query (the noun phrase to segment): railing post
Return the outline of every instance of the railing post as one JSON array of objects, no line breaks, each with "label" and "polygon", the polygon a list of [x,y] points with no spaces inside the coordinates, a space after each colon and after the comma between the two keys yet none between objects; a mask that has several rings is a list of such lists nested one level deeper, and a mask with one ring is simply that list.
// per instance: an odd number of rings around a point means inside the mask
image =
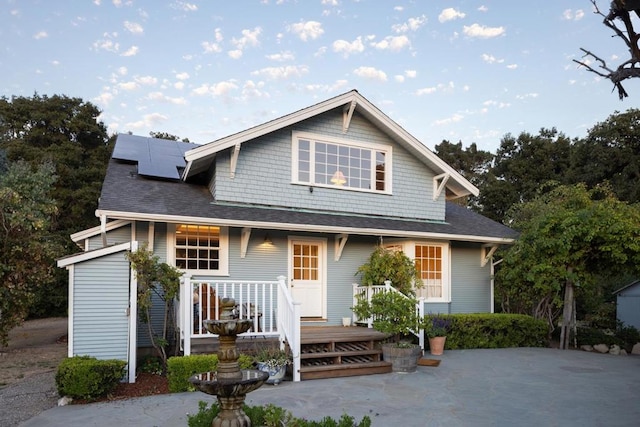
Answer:
[{"label": "railing post", "polygon": [[[357,283],[353,283],[352,286],[352,306],[356,306],[358,302],[358,296],[359,298],[358,289],[359,285]],[[355,324],[360,319],[357,319],[355,314],[352,309],[352,324]]]},{"label": "railing post", "polygon": [[293,337],[292,341],[295,343],[291,347],[293,362],[293,382],[300,382],[301,356],[300,351],[301,353],[301,336],[300,338],[301,333],[300,329],[301,329],[300,321],[301,315],[301,303],[297,302],[293,302],[293,306],[294,310],[293,315],[294,315],[293,324]]},{"label": "railing post", "polygon": [[[425,315],[424,310],[424,302],[425,298],[424,297],[420,297],[419,299],[418,297],[417,310],[419,318],[421,321],[423,320]],[[424,334],[424,329],[420,328],[418,331],[419,336],[418,337],[420,347],[424,350],[425,349]]]},{"label": "railing post", "polygon": [[194,321],[193,316],[193,302],[191,278],[191,274],[183,274],[181,282],[181,306],[183,310],[182,316],[183,322],[181,333],[183,341],[183,352],[185,356],[190,355],[191,347],[191,338]]}]

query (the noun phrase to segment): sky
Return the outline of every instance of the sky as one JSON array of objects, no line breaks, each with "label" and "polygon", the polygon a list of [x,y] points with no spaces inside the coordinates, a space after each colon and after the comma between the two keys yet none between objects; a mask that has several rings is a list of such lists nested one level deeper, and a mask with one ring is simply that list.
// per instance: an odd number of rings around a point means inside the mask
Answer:
[{"label": "sky", "polygon": [[[620,102],[610,83],[571,61],[582,57],[581,47],[593,51],[614,68],[628,56],[625,44],[604,26],[589,0],[516,1],[497,0],[209,0],[0,0],[0,96],[65,95],[96,104],[109,134],[129,132],[146,137],[151,131],[169,133],[202,145],[355,89],[430,149],[444,140],[495,152],[505,134],[538,133],[541,128],[555,128],[570,138],[583,138],[592,127],[617,112],[637,107],[640,101],[640,79],[624,84],[630,97]],[[597,0],[605,14],[609,1]]]}]

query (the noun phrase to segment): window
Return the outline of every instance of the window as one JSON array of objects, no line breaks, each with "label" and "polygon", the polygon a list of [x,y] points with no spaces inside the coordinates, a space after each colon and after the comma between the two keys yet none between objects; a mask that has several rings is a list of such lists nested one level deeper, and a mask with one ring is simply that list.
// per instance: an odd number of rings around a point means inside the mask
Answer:
[{"label": "window", "polygon": [[413,241],[407,241],[405,242],[390,243],[384,246],[389,249],[398,250],[403,250],[407,256],[413,259],[418,270],[423,283],[423,288],[415,288],[416,296],[425,298],[426,302],[450,302],[449,257],[449,245],[446,243],[437,243]]},{"label": "window", "polygon": [[318,280],[319,264],[319,246],[316,244],[303,244],[293,243],[293,280]]},{"label": "window", "polygon": [[428,299],[433,298],[443,298],[443,246],[423,245],[416,244],[414,251],[415,261],[416,267],[419,272],[423,282],[424,288],[417,290],[419,295]]},{"label": "window", "polygon": [[226,230],[216,226],[199,225],[177,224],[175,228],[175,266],[180,269],[185,270],[189,270],[206,271],[216,273],[225,274],[227,270],[227,259],[226,252],[227,241]]},{"label": "window", "polygon": [[357,144],[357,142],[346,142],[324,137],[320,138],[308,134],[294,133],[294,159],[298,160],[293,162],[293,180],[298,183],[386,193],[390,193],[390,170],[391,146]]}]

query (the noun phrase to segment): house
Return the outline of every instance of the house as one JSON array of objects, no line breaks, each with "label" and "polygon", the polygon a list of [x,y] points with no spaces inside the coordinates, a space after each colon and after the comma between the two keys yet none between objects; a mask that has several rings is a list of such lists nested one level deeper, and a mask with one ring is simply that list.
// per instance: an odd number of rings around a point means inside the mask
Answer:
[{"label": "house", "polygon": [[626,326],[632,326],[640,330],[640,280],[636,280],[613,292],[616,296],[616,318]]},{"label": "house", "polygon": [[332,326],[351,316],[357,268],[364,263],[376,244],[394,246],[418,261],[426,287],[417,291],[422,300],[420,310],[446,313],[489,312],[493,310],[492,255],[499,245],[513,243],[514,231],[454,203],[457,198],[478,194],[478,189],[355,90],[204,145],[119,134],[108,168],[96,213],[101,225],[71,236],[84,252],[60,260],[57,265],[69,269],[69,355],[84,354],[127,359],[134,377],[136,348],[146,344],[136,322],[135,279],[123,254],[145,242],[161,260],[186,271],[180,299],[180,344],[187,355],[196,341],[210,335],[200,327],[203,319],[216,317],[220,296],[232,296],[255,323],[251,335],[277,336],[291,343],[299,338],[300,325]]}]

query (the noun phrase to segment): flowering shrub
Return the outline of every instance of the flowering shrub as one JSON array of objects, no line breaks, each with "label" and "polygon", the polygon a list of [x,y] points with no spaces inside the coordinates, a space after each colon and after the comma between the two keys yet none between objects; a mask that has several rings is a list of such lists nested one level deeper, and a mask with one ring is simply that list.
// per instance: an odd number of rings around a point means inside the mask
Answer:
[{"label": "flowering shrub", "polygon": [[450,329],[451,325],[451,321],[442,314],[430,314],[425,317],[425,333],[428,338],[446,336]]}]

